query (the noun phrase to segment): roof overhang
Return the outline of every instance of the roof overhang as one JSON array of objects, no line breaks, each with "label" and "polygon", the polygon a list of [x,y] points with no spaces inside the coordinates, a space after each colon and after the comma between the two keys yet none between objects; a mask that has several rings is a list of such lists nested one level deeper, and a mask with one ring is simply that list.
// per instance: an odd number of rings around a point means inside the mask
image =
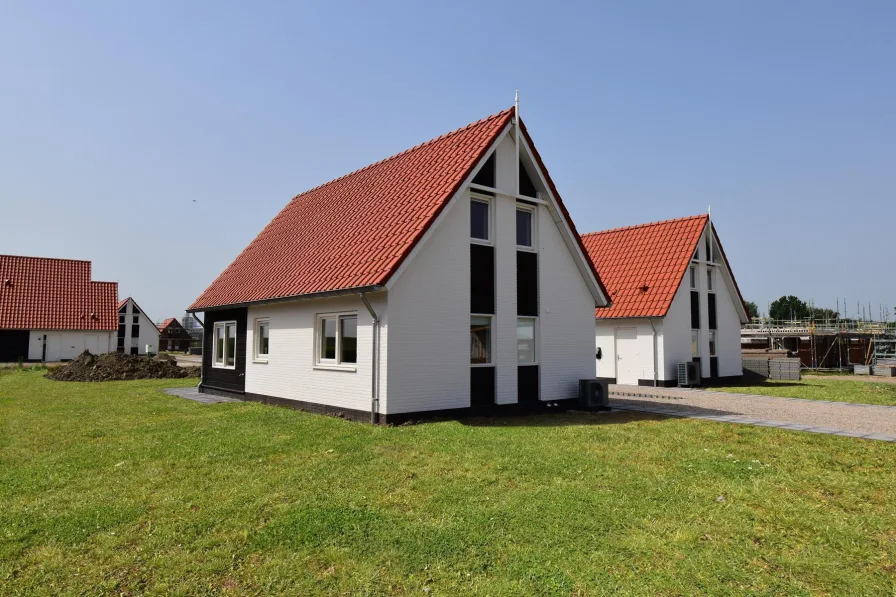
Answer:
[{"label": "roof overhang", "polygon": [[322,299],[361,294],[371,292],[380,292],[386,290],[384,285],[374,285],[313,293],[252,301],[237,303],[186,309],[186,313],[195,313],[216,311],[228,309],[294,302],[307,300]]}]

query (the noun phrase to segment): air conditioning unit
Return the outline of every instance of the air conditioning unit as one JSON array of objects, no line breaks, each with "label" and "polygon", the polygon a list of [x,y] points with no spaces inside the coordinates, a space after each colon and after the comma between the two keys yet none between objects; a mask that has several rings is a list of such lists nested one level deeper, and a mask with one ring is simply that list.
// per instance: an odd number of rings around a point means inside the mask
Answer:
[{"label": "air conditioning unit", "polygon": [[579,380],[579,404],[582,409],[602,410],[609,410],[609,386],[610,380],[597,378],[598,379],[583,379]]},{"label": "air conditioning unit", "polygon": [[683,362],[678,364],[678,383],[679,387],[686,387],[697,386],[701,385],[700,362]]}]

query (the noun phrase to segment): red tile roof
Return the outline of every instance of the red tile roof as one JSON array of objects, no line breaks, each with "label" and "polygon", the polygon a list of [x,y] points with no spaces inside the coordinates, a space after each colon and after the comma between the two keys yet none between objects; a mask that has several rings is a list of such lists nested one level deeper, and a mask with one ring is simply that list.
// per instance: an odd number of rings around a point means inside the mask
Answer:
[{"label": "red tile roof", "polygon": [[582,240],[608,289],[613,303],[610,308],[596,309],[596,318],[651,317],[665,316],[682,281],[708,220],[708,215],[696,216],[604,231],[583,235]]},{"label": "red tile roof", "polygon": [[[296,196],[261,232],[191,306],[192,310],[319,293],[373,287],[387,282],[513,117],[513,109],[508,109]],[[559,203],[571,226],[571,221],[555,191]]]},{"label": "red tile roof", "polygon": [[0,329],[93,330],[103,330],[108,331],[117,329],[117,283],[91,281],[91,263],[87,261],[19,256],[0,255]]},{"label": "red tile roof", "polygon": [[168,318],[161,323],[157,325],[158,328],[160,332],[164,331],[169,325],[176,321],[176,319],[174,318]]},{"label": "red tile roof", "polygon": [[131,297],[127,297],[127,298],[120,300],[117,305],[117,309],[119,310],[129,301]]}]

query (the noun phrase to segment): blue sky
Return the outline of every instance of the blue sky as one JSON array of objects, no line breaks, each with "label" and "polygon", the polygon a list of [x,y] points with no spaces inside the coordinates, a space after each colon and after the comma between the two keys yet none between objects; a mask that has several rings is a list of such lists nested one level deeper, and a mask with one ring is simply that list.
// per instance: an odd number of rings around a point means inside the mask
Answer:
[{"label": "blue sky", "polygon": [[831,308],[843,296],[853,316],[858,302],[896,306],[896,275],[892,273],[896,206],[896,2],[660,2],[534,3],[522,2],[378,3],[209,2],[89,3],[14,2],[0,4],[0,253],[92,259],[95,279],[119,281],[121,296],[133,295],[155,320],[178,315],[295,194],[509,106],[519,88],[522,114],[580,231],[589,231],[705,212],[709,205],[744,296],[762,306],[782,294],[794,294]]}]

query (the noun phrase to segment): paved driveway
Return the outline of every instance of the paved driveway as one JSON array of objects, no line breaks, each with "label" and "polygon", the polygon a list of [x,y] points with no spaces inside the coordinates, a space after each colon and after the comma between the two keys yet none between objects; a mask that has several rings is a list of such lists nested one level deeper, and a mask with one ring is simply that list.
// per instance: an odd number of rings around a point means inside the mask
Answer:
[{"label": "paved driveway", "polygon": [[821,401],[672,388],[660,388],[612,385],[610,389],[610,404],[612,408],[718,421],[780,428],[896,442],[896,407]]}]

